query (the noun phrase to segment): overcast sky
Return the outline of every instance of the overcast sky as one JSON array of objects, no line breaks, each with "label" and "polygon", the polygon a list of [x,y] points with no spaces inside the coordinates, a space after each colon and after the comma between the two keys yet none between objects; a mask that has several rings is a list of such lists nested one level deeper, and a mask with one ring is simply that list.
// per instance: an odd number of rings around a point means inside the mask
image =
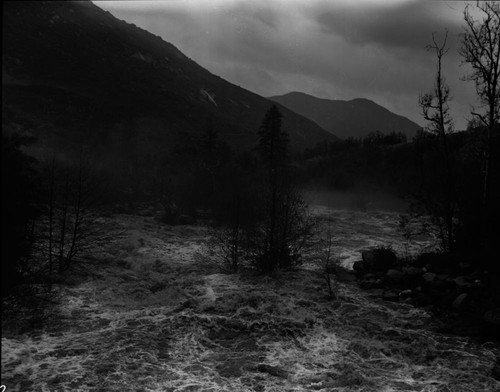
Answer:
[{"label": "overcast sky", "polygon": [[449,30],[448,45],[450,49],[443,61],[444,72],[454,98],[450,104],[457,129],[465,128],[472,104],[477,105],[473,83],[459,80],[467,73],[467,66],[462,66],[457,50],[460,42],[458,35],[463,29],[463,10],[466,3],[452,1],[379,0],[254,0],[250,1],[228,0],[196,0],[118,1],[97,1],[95,4],[116,16],[162,37],[203,67],[233,83],[264,96],[279,95],[294,91],[300,91],[322,98],[350,100],[356,98],[367,98],[424,126],[418,105],[418,95],[432,89],[436,66],[436,56],[425,48],[431,41],[431,32],[436,32],[438,38],[444,38],[445,27]]}]

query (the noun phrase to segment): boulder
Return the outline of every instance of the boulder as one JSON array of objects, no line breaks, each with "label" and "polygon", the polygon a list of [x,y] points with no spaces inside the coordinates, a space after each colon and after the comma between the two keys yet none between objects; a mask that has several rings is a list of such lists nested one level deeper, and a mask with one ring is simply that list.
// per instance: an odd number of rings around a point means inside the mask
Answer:
[{"label": "boulder", "polygon": [[453,281],[444,280],[440,280],[435,278],[430,281],[425,281],[422,287],[422,291],[427,295],[433,298],[434,304],[440,304],[443,306],[449,306],[453,302],[457,295],[455,285]]},{"label": "boulder", "polygon": [[366,250],[362,251],[362,260],[367,270],[372,271],[384,271],[394,266],[397,262],[397,258],[393,250],[389,248],[376,248],[378,249]]},{"label": "boulder", "polygon": [[353,269],[358,277],[365,275],[367,272],[367,267],[364,261],[361,260],[359,261],[354,262],[353,267]]},{"label": "boulder", "polygon": [[423,274],[422,277],[425,281],[429,283],[433,282],[436,278],[437,275],[435,273],[429,272],[427,272]]},{"label": "boulder", "polygon": [[500,331],[500,308],[494,308],[496,309],[491,309],[485,312],[483,316],[483,321],[489,325],[490,326],[497,328],[498,331]]},{"label": "boulder", "polygon": [[389,269],[386,274],[387,278],[396,283],[399,283],[403,281],[405,277],[405,274],[402,272],[398,270],[394,269]]},{"label": "boulder", "polygon": [[399,301],[399,296],[398,292],[394,291],[384,291],[382,295],[382,299],[386,301],[396,302]]},{"label": "boulder", "polygon": [[409,298],[412,297],[413,293],[414,292],[410,289],[405,289],[407,290],[404,290],[399,293],[399,297],[403,299]]},{"label": "boulder", "polygon": [[427,305],[433,306],[433,302],[432,298],[428,295],[424,293],[418,291],[413,293],[413,297],[415,305],[420,307],[429,306]]},{"label": "boulder", "polygon": [[[495,309],[490,309],[485,312],[482,317],[483,325],[484,329],[483,330],[485,334],[495,340],[500,341],[500,308],[493,308]],[[500,362],[498,368],[499,372],[498,374],[500,377]]]},{"label": "boulder", "polygon": [[452,304],[452,307],[458,310],[463,310],[466,304],[466,301],[468,297],[468,294],[466,293],[462,293],[456,297]]},{"label": "boulder", "polygon": [[442,281],[447,281],[451,282],[452,280],[451,278],[450,280],[450,275],[448,274],[437,274],[436,277],[437,280]]},{"label": "boulder", "polygon": [[463,276],[460,276],[453,279],[458,289],[461,291],[465,290],[469,288],[474,287],[474,284],[470,282],[469,282],[467,278]]},{"label": "boulder", "polygon": [[414,263],[417,267],[422,267],[433,266],[431,265],[437,262],[435,261],[439,258],[439,254],[432,252],[426,252],[418,255]]},{"label": "boulder", "polygon": [[404,268],[403,266],[402,272],[411,277],[413,277],[420,276],[422,273],[422,269],[420,268],[415,267],[411,266],[405,266]]},{"label": "boulder", "polygon": [[449,255],[440,253],[434,253],[424,253],[419,255],[414,263],[415,266],[420,267],[424,267],[428,270],[440,274],[451,274],[454,265],[456,268],[456,260],[452,259]]}]

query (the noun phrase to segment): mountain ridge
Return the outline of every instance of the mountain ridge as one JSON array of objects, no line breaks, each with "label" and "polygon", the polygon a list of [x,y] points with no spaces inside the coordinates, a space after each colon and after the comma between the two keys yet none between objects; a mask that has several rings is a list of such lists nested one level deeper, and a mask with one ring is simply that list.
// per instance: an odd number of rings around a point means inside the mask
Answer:
[{"label": "mountain ridge", "polygon": [[[160,123],[154,133],[177,134],[185,138],[196,138],[208,128],[213,128],[235,149],[247,149],[256,144],[257,132],[265,113],[274,102],[224,80],[191,60],[172,44],[149,32],[119,19],[89,1],[81,2],[65,1],[61,2],[7,2],[3,4],[3,90],[8,92],[4,107],[17,112],[24,110],[24,117],[41,117],[40,106],[45,105],[49,111],[69,122],[76,118],[70,111],[85,112],[87,116],[106,117],[109,121],[126,128],[133,128],[146,117]],[[299,150],[325,139],[334,140],[333,136],[311,121],[281,106],[285,128],[289,131],[292,148]],[[57,88],[61,94],[77,94],[84,102],[77,108],[49,101],[42,90]],[[103,123],[93,123],[93,127],[103,127]],[[145,130],[138,129],[137,134]]]},{"label": "mountain ridge", "polygon": [[373,101],[365,98],[356,98],[348,101],[344,100],[335,100],[317,97],[301,92],[294,91],[286,94],[268,97],[269,99],[279,103],[314,121],[323,128],[341,138],[356,137],[366,137],[370,132],[379,131],[384,133],[391,132],[404,132],[409,139],[414,136],[416,131],[422,127],[403,116],[394,113]]}]

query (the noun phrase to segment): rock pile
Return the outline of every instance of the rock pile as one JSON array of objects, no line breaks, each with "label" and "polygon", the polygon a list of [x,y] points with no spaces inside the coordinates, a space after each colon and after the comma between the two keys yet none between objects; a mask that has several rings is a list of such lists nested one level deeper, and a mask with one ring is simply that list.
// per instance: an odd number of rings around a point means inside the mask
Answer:
[{"label": "rock pile", "polygon": [[400,260],[390,248],[379,248],[362,251],[362,260],[354,263],[353,267],[360,287],[370,291],[385,300],[402,302],[423,308],[435,314],[446,323],[443,332],[450,332],[458,334],[500,338],[500,309],[496,300],[490,296],[496,294],[495,288],[497,284],[488,272],[474,267],[468,262],[458,262],[447,255],[435,253],[426,253],[419,256],[413,261]]}]

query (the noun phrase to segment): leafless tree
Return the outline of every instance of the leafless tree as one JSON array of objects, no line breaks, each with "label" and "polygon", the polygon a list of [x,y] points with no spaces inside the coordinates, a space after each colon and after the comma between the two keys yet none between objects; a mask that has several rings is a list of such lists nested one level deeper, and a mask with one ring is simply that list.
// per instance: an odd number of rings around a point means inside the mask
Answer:
[{"label": "leafless tree", "polygon": [[[432,35],[432,44],[427,46],[427,49],[434,51],[437,59],[437,69],[433,88],[430,92],[420,95],[419,100],[419,104],[422,109],[423,116],[429,123],[428,129],[432,134],[436,135],[439,141],[438,146],[443,160],[444,172],[440,181],[442,185],[442,199],[436,202],[426,201],[427,207],[431,209],[430,213],[436,218],[440,230],[443,248],[448,251],[452,249],[454,244],[454,218],[456,214],[457,204],[455,194],[455,182],[451,152],[448,139],[447,134],[453,131],[453,124],[451,116],[449,112],[450,90],[443,75],[442,59],[448,51],[447,45],[448,31],[446,31],[443,42],[439,43],[434,32]],[[434,189],[428,189],[427,191],[434,194],[440,190]]]},{"label": "leafless tree", "polygon": [[100,208],[103,192],[103,183],[92,167],[92,165],[82,157],[76,164],[70,164],[59,162],[53,157],[45,166],[44,174],[46,185],[46,213],[38,221],[37,247],[48,263],[48,272],[50,277],[57,268],[60,273],[68,269],[73,262],[108,240],[112,234],[106,226]]},{"label": "leafless tree", "polygon": [[473,110],[472,114],[480,120],[487,130],[486,144],[483,150],[483,186],[482,195],[483,211],[486,211],[490,200],[491,171],[492,159],[492,141],[494,132],[498,132],[500,116],[500,89],[499,85],[500,75],[500,3],[491,1],[477,2],[475,7],[483,16],[479,19],[475,19],[472,6],[468,5],[464,11],[464,18],[466,25],[462,34],[462,42],[458,52],[463,58],[463,62],[471,66],[472,72],[466,76],[464,80],[469,80],[475,83],[478,96],[484,111]]}]

